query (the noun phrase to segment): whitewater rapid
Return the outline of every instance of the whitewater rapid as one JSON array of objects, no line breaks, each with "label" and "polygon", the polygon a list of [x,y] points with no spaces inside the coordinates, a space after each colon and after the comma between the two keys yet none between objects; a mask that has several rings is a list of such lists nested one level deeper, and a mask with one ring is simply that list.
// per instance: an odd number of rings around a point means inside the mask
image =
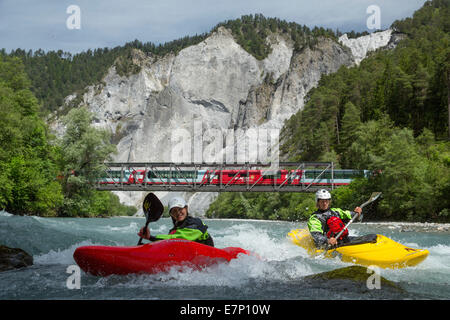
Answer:
[{"label": "whitewater rapid", "polygon": [[[331,295],[340,299],[450,299],[450,239],[449,224],[359,223],[352,224],[350,235],[361,235],[369,233],[381,233],[407,246],[429,249],[430,255],[424,262],[415,267],[396,270],[382,270],[381,275],[405,289],[404,293],[385,291],[369,291],[355,284],[345,284],[346,291],[338,290],[326,284],[306,281],[305,277],[318,273],[351,266],[337,259],[311,259],[304,250],[290,242],[286,236],[290,230],[306,226],[304,222],[290,222],[247,220],[226,220],[204,219],[217,247],[238,246],[257,254],[252,256],[243,255],[229,263],[215,265],[200,271],[184,268],[173,268],[169,272],[152,275],[139,275],[95,277],[82,272],[80,290],[69,290],[66,284],[69,274],[67,268],[76,264],[72,254],[78,246],[93,245],[132,246],[138,243],[137,231],[146,223],[143,218],[118,217],[114,218],[57,218],[23,217],[0,213],[0,244],[21,248],[33,255],[34,266],[0,273],[0,299],[164,299],[168,298],[191,299],[325,299]],[[164,218],[150,225],[152,234],[167,233],[172,225],[170,219]],[[300,285],[304,290],[298,291]]]}]

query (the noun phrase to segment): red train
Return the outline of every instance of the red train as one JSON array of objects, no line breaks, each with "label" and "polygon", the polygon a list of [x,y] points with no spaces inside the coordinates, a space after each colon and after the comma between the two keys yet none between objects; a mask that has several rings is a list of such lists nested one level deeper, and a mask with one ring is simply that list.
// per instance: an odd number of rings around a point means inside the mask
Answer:
[{"label": "red train", "polygon": [[189,184],[228,185],[298,185],[302,184],[325,185],[348,185],[355,177],[369,177],[370,171],[366,170],[337,169],[332,172],[331,170],[313,170],[309,169],[299,170],[234,170],[141,170],[128,170],[107,171],[103,177],[99,178],[98,183],[103,184],[150,184],[155,185],[160,184],[183,185]]}]

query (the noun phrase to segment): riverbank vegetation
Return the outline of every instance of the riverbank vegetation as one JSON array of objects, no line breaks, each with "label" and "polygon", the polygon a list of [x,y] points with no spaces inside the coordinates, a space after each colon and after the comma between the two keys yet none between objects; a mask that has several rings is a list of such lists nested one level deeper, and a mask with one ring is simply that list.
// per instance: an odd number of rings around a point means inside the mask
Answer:
[{"label": "riverbank vegetation", "polygon": [[93,189],[93,182],[101,165],[116,148],[110,144],[108,134],[91,126],[91,116],[85,107],[71,110],[64,119],[66,130],[62,138],[58,139],[50,134],[49,128],[39,115],[40,104],[30,89],[31,83],[19,57],[0,57],[0,208],[14,214],[26,214],[42,216],[79,216],[88,217],[135,214],[137,208],[121,205],[117,196],[109,192],[100,192]]}]

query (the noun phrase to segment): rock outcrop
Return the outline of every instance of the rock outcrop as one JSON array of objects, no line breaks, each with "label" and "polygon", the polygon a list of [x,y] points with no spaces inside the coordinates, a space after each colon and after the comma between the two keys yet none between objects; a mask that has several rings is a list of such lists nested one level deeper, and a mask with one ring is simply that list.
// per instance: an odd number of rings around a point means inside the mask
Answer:
[{"label": "rock outcrop", "polygon": [[379,289],[378,291],[385,295],[384,299],[389,299],[390,295],[406,294],[405,290],[397,283],[389,280],[378,274],[377,279],[373,276],[375,271],[362,266],[356,265],[337,269],[331,271],[310,275],[303,278],[306,283],[312,284],[316,287],[326,286],[327,288],[331,288],[337,293],[341,294],[347,291],[358,292],[362,295],[362,299],[368,292],[375,292]]},{"label": "rock outcrop", "polygon": [[374,33],[354,39],[349,39],[346,33],[339,38],[339,42],[346,46],[350,48],[354,57],[355,62],[357,65],[367,56],[368,52],[373,51],[386,46],[390,43],[392,32],[392,28],[384,31]]},{"label": "rock outcrop", "polygon": [[33,257],[23,250],[19,248],[10,248],[6,246],[0,245],[0,272],[13,269],[21,268],[29,266],[33,264]]}]

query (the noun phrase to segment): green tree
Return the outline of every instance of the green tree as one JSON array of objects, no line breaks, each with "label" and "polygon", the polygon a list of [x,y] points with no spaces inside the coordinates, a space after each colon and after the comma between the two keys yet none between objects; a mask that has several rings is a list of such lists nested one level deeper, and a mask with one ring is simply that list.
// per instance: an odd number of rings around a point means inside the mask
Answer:
[{"label": "green tree", "polygon": [[443,195],[448,192],[450,185],[450,175],[448,159],[450,153],[449,142],[437,143],[431,131],[426,130],[418,137],[414,139],[413,130],[405,128],[401,129],[394,126],[386,119],[376,121],[370,121],[361,125],[357,133],[357,137],[349,150],[354,156],[353,161],[357,165],[380,173],[369,179],[366,185],[358,185],[350,188],[350,194],[355,198],[359,198],[363,195],[375,191],[383,191],[383,199],[378,208],[378,218],[382,217],[397,220],[436,221],[436,219],[444,219],[445,210],[449,204],[448,197]]},{"label": "green tree", "polygon": [[61,150],[61,157],[60,161],[63,174],[64,205],[62,209],[62,214],[68,216],[87,216],[95,214],[92,209],[94,190],[93,186],[100,172],[105,169],[103,163],[105,160],[109,160],[112,153],[116,152],[116,147],[110,143],[110,138],[109,133],[105,130],[97,129],[91,126],[92,115],[85,106],[76,109],[72,109],[63,119],[66,130],[61,140],[60,146]]},{"label": "green tree", "polygon": [[360,112],[358,108],[350,101],[345,104],[344,111],[344,115],[341,122],[341,133],[340,144],[337,149],[342,152],[342,156],[341,163],[343,167],[348,168],[352,167],[352,154],[347,152],[347,151],[356,138],[356,134],[358,129],[361,124],[360,116]]},{"label": "green tree", "polygon": [[46,124],[38,117],[39,106],[37,100],[28,88],[30,83],[24,71],[24,66],[18,58],[0,57],[0,192],[0,206],[13,214],[55,215],[59,206],[62,202],[61,185],[56,181],[57,169],[53,156],[55,148],[49,143]]}]

